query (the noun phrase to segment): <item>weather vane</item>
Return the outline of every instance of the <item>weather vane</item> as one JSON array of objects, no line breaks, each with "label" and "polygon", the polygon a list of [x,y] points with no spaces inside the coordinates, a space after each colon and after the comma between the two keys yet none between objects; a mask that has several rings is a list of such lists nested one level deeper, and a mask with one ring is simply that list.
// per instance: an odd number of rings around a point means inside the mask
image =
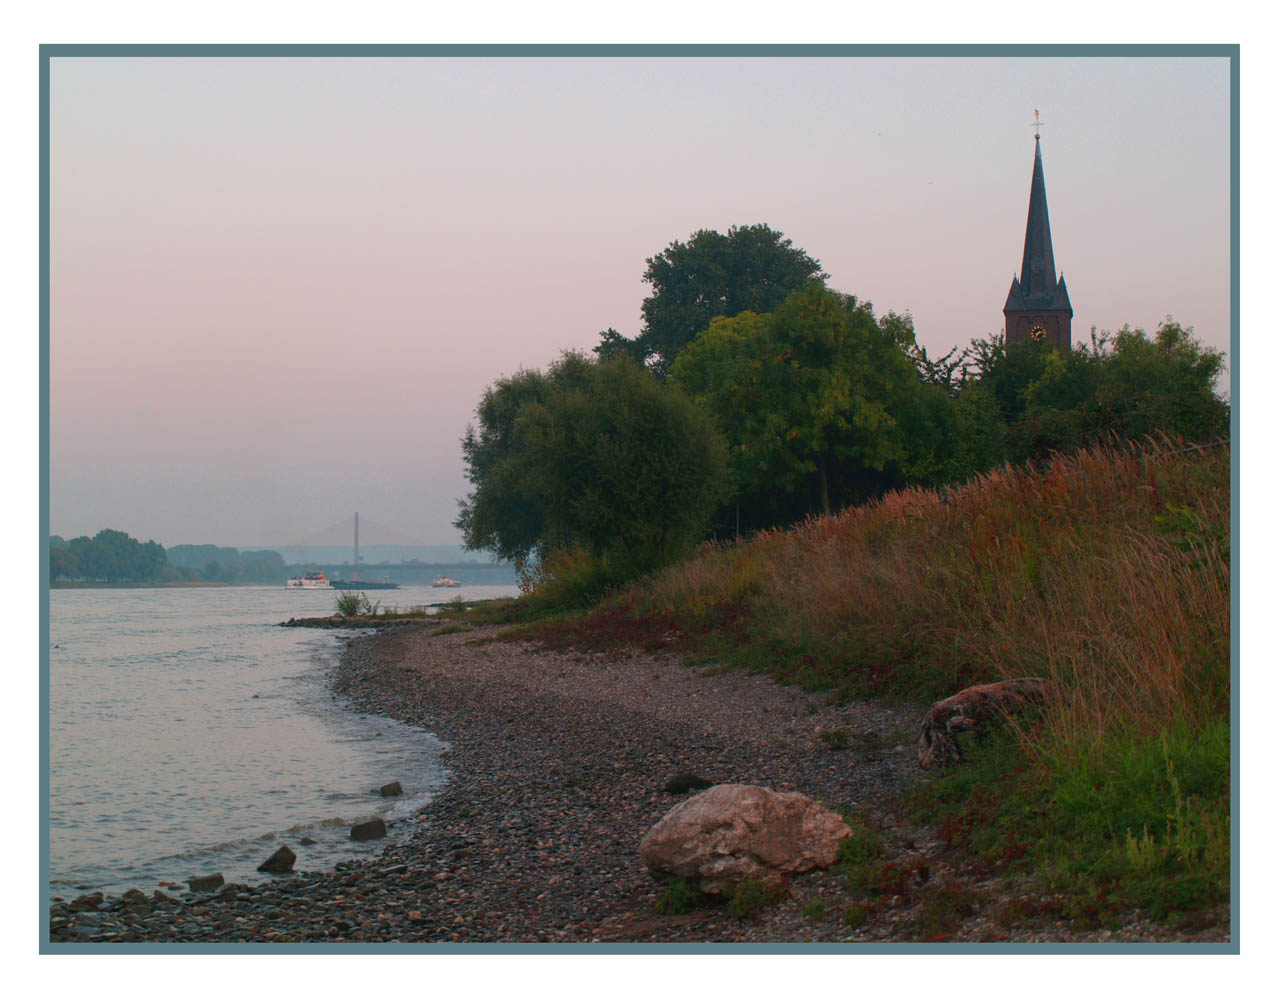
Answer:
[{"label": "weather vane", "polygon": [[1043,123],[1040,121],[1038,109],[1035,109],[1035,122],[1031,123],[1035,128],[1035,137],[1038,141],[1040,137],[1040,127]]}]

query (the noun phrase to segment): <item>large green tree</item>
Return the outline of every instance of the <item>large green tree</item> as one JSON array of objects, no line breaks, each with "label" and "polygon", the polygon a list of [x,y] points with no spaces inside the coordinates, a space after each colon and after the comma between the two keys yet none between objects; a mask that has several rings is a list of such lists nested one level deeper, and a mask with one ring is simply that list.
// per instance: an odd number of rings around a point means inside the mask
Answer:
[{"label": "large green tree", "polygon": [[1191,328],[1184,328],[1168,317],[1149,338],[1143,329],[1131,330],[1126,326],[1112,336],[1098,375],[1097,400],[1104,428],[1133,438],[1161,430],[1197,442],[1226,437],[1229,425],[1229,407],[1216,391],[1216,383],[1225,366],[1224,354],[1201,345]]},{"label": "large green tree", "polygon": [[792,294],[768,317],[749,313],[717,320],[678,356],[672,368],[673,380],[714,411],[730,444],[740,496],[807,491],[820,511],[864,498],[883,487],[883,471],[908,453],[897,415],[905,407],[918,404],[921,383],[908,351],[914,340],[909,320],[891,315],[878,322],[869,304],[812,284]]},{"label": "large green tree", "polygon": [[702,538],[711,512],[726,494],[728,477],[724,446],[709,417],[678,389],[660,382],[628,358],[594,362],[570,352],[544,374],[525,371],[490,388],[478,409],[479,427],[468,428],[462,447],[473,492],[463,501],[457,523],[469,548],[486,548],[521,562],[561,548],[579,547],[596,557],[609,558],[622,574],[642,573],[681,556]]},{"label": "large green tree", "polygon": [[698,336],[716,316],[733,316],[745,311],[768,313],[781,304],[789,294],[810,283],[822,283],[827,277],[820,264],[782,234],[765,224],[731,227],[726,235],[713,230],[698,230],[685,242],[675,241],[657,255],[647,259],[644,280],[653,290],[642,302],[643,329],[636,338],[628,339],[612,329],[603,332],[596,351],[603,358],[631,356],[664,377],[678,353]]}]

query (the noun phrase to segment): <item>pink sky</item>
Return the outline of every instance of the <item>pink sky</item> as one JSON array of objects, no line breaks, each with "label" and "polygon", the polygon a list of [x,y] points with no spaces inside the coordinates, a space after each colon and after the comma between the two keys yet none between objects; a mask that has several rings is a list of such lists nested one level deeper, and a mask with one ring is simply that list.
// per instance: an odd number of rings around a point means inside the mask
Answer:
[{"label": "pink sky", "polygon": [[1038,107],[1055,254],[1075,307],[1076,338],[1127,323],[1151,329],[1168,313],[1219,350],[1229,347],[1229,97],[1226,59],[153,59],[54,59],[51,106],[51,530],[66,537],[111,527],[164,543],[292,544],[355,510],[427,543],[455,543],[456,500],[467,491],[458,443],[487,384],[522,367],[543,367],[566,348],[589,349],[605,327],[638,333],[644,259],[698,229],[767,222],[821,261],[833,287],[914,317],[918,339],[935,354],[998,330],[1010,279],[1020,263],[1033,149],[1031,120]]}]

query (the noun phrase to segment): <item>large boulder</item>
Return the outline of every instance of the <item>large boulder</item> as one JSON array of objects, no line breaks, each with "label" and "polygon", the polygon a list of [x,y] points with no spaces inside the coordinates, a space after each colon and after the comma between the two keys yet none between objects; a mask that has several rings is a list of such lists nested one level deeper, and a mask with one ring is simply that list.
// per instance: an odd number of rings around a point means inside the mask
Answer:
[{"label": "large boulder", "polygon": [[737,784],[716,785],[676,805],[644,836],[639,848],[641,858],[656,877],[678,876],[696,880],[700,889],[708,894],[724,893],[749,878],[779,885],[790,875],[833,864],[837,860],[839,840],[852,831],[837,814],[799,793],[778,793],[762,787]]}]

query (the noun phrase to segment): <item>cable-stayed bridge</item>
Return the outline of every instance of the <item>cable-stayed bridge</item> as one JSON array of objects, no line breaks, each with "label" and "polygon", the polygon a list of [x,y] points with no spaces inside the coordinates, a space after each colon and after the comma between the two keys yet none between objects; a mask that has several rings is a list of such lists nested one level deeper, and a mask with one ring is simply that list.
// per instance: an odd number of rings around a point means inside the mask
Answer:
[{"label": "cable-stayed bridge", "polygon": [[275,550],[290,564],[312,563],[334,565],[360,566],[416,562],[423,563],[492,562],[487,553],[466,550],[457,545],[433,545],[405,530],[396,528],[357,512],[346,516],[309,534],[291,539],[284,544],[264,546]]}]

